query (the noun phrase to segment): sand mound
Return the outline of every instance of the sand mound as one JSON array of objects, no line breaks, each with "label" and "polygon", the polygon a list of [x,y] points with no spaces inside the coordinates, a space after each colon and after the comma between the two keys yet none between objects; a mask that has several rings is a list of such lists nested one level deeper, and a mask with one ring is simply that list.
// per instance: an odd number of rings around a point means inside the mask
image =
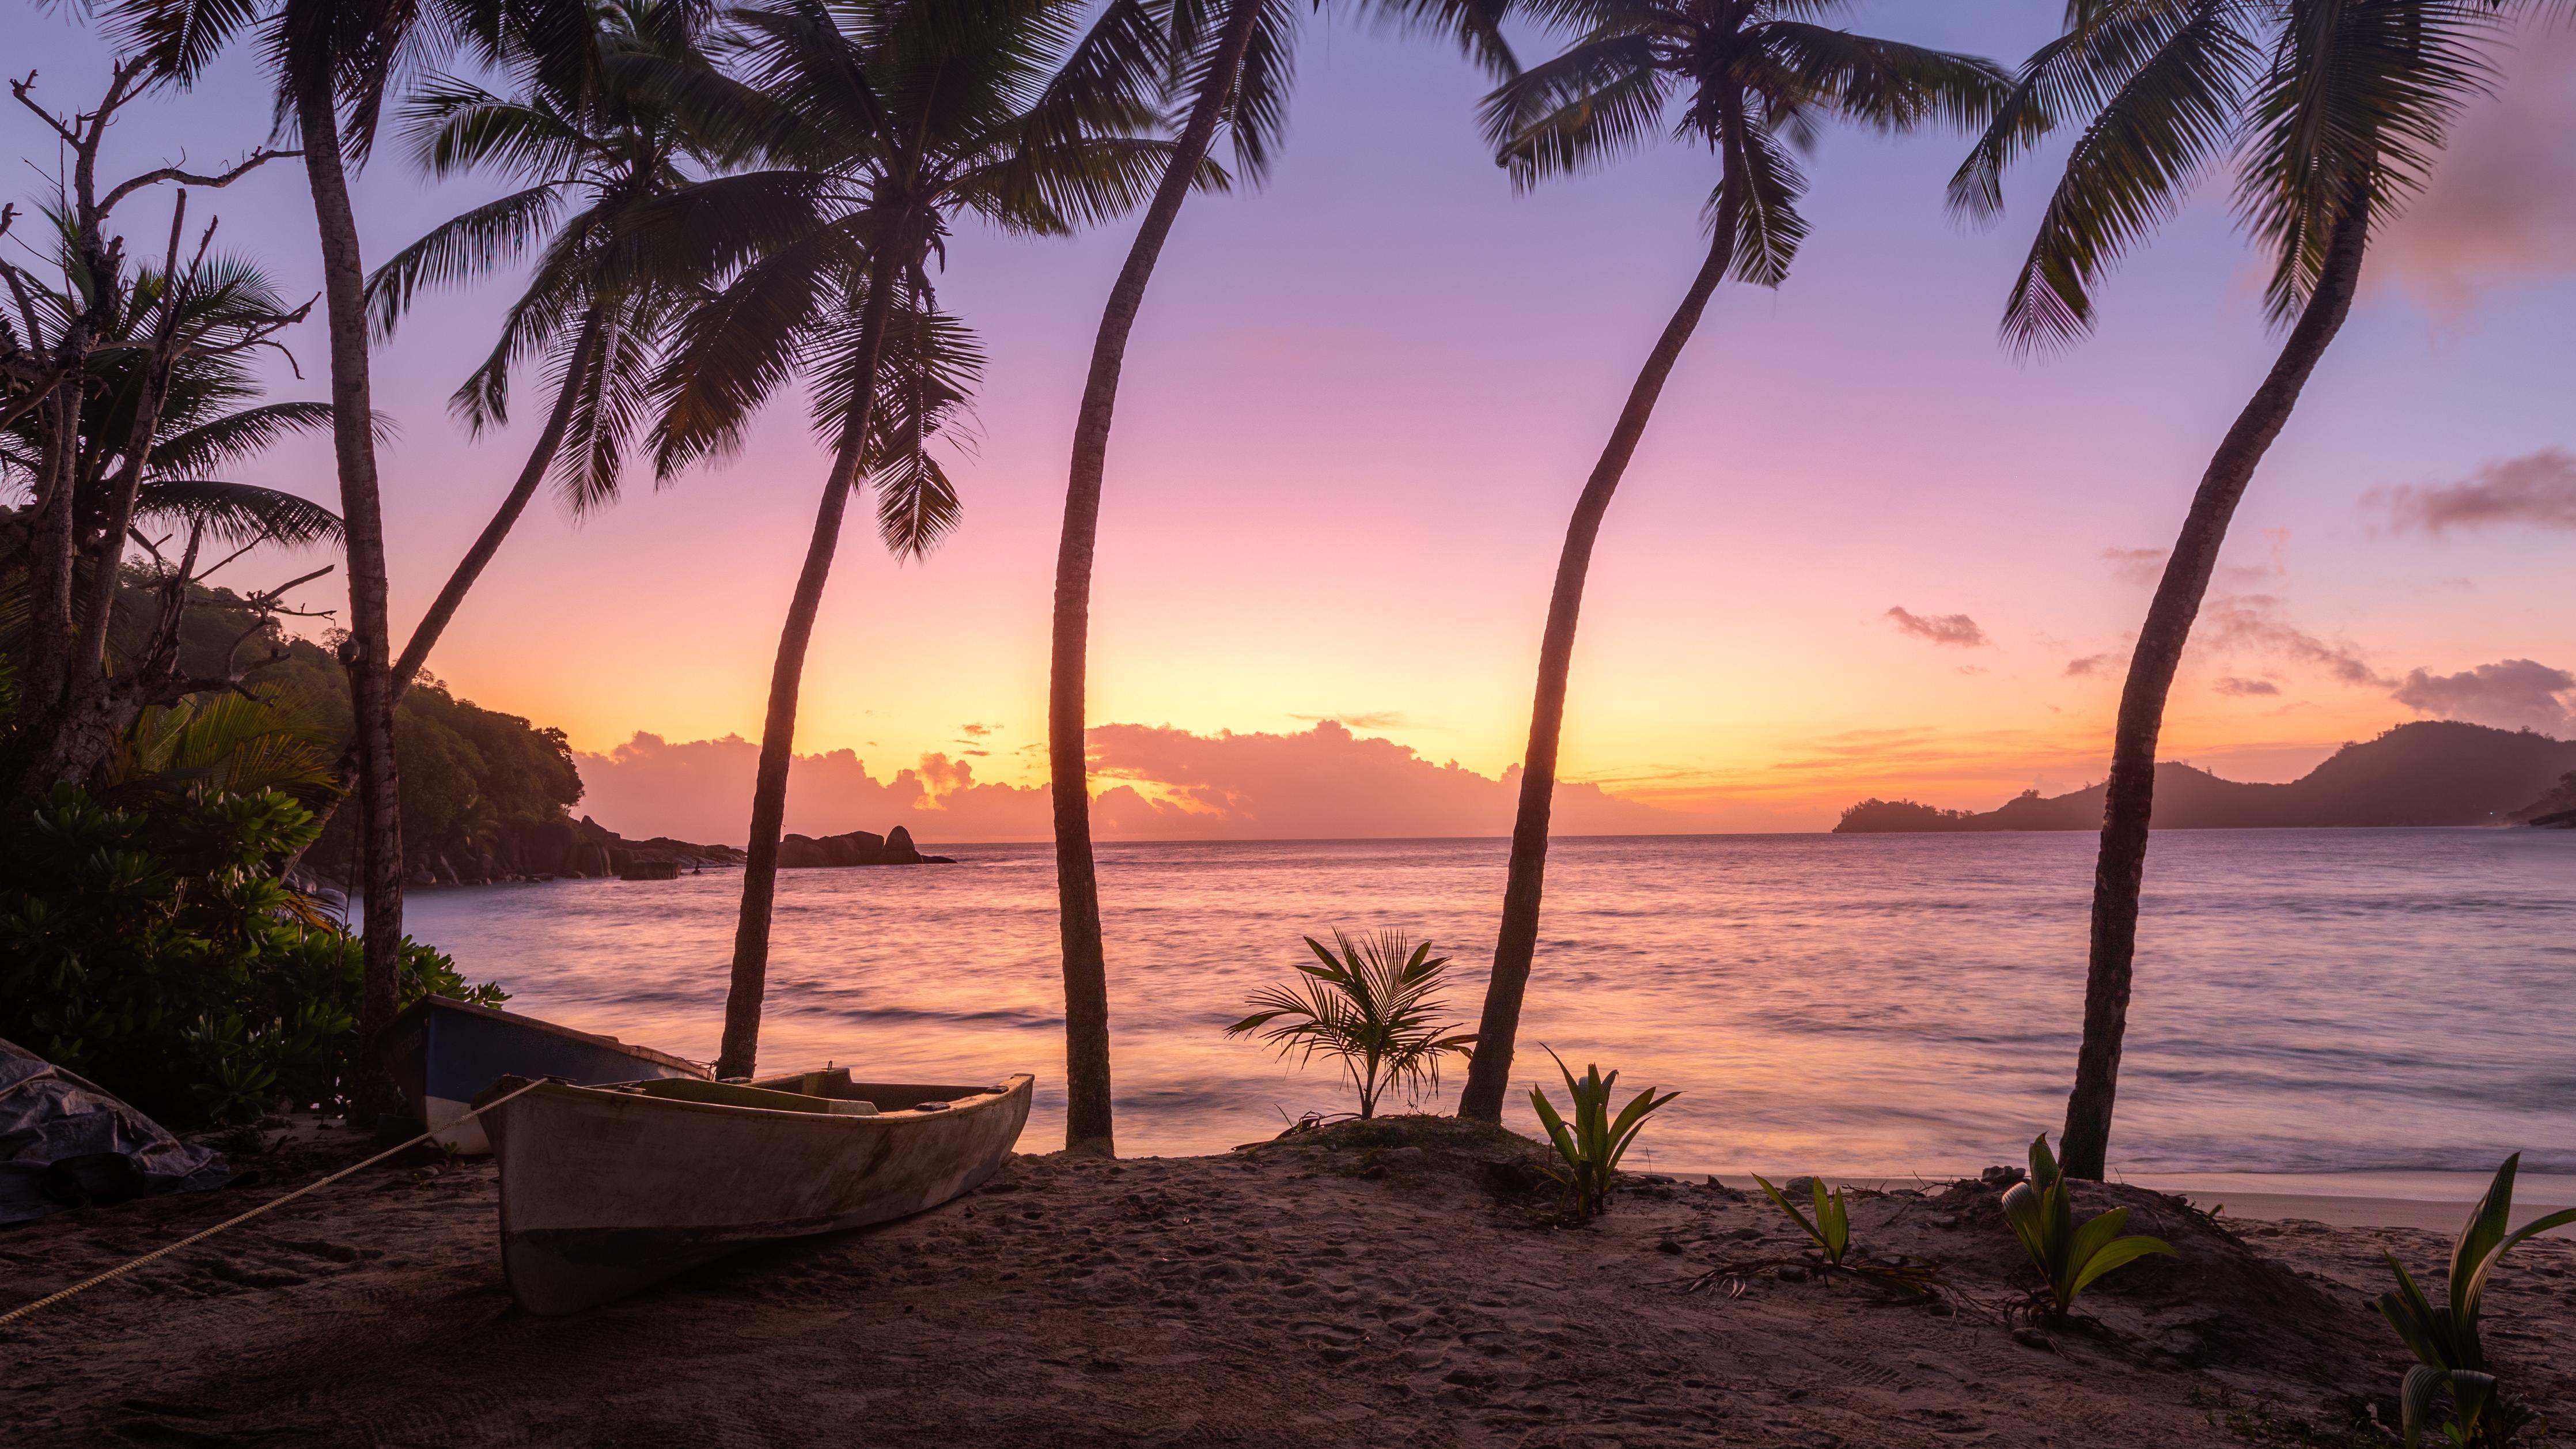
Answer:
[{"label": "sand mound", "polygon": [[[2106,1189],[2188,1255],[2086,1300],[2093,1326],[2026,1342],[1975,1305],[2010,1301],[2027,1281],[1986,1188],[1866,1195],[1854,1204],[1861,1247],[1942,1263],[1958,1301],[1894,1294],[1797,1268],[1804,1242],[1768,1202],[1723,1187],[1638,1175],[1605,1219],[1574,1229],[1495,1179],[1531,1162],[1536,1146],[1472,1124],[1405,1118],[1342,1126],[1218,1157],[1111,1162],[1063,1155],[1017,1157],[994,1183],[941,1209],[875,1230],[745,1253],[633,1298],[564,1320],[517,1311],[499,1276],[489,1164],[368,1173],[0,1333],[0,1413],[12,1443],[576,1445],[1093,1445],[1678,1446],[2215,1446],[2349,1443],[2352,1400],[2394,1388],[2385,1332],[2356,1307],[2390,1240],[2414,1262],[2439,1261],[2431,1235],[2300,1228],[2239,1237],[2153,1195]],[[240,1210],[245,1195],[227,1192],[66,1214],[0,1236],[9,1297],[32,1296]],[[2490,1342],[2544,1410],[2576,1407],[2575,1243],[2528,1244],[2496,1295]],[[263,1195],[310,1179],[320,1164],[274,1163]],[[1722,1287],[1708,1270],[1747,1261],[1774,1265]]]}]

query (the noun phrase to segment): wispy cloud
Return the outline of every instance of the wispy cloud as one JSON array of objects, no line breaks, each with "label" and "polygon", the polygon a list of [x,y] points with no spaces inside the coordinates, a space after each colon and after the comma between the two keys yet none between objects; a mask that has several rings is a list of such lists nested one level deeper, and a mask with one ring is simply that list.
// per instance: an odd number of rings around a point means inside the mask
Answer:
[{"label": "wispy cloud", "polygon": [[1883,616],[1893,621],[1900,632],[1941,645],[1961,647],[1980,647],[1990,642],[1982,628],[1968,615],[1925,616],[1915,614],[1902,607],[1890,607]]},{"label": "wispy cloud", "polygon": [[2275,683],[2267,680],[2245,678],[2231,675],[2221,677],[2215,681],[2214,688],[2220,694],[2230,696],[2277,696],[2282,692]]},{"label": "wispy cloud", "polygon": [[2532,25],[2520,37],[2496,101],[2474,106],[2458,123],[2425,192],[2372,248],[2381,277],[2393,281],[2445,317],[2458,318],[2474,310],[2482,296],[2500,286],[2576,272],[2576,37],[2562,27]]},{"label": "wispy cloud", "polygon": [[2489,461],[2465,479],[2446,484],[2401,486],[2373,490],[2364,496],[2364,508],[2384,513],[2394,527],[2439,536],[2451,529],[2517,525],[2556,530],[2576,530],[2576,456],[2553,446],[2513,458]]},{"label": "wispy cloud", "polygon": [[1410,727],[1414,722],[1401,712],[1390,711],[1350,712],[1334,714],[1293,714],[1290,718],[1312,724],[1335,722],[1355,729],[1382,730]]},{"label": "wispy cloud", "polygon": [[2151,587],[2159,581],[2169,551],[2164,549],[2110,547],[2102,551],[2101,558],[2110,565],[2113,576],[2122,582],[2141,587]]},{"label": "wispy cloud", "polygon": [[2359,650],[2350,644],[2332,643],[2302,631],[2286,621],[2283,601],[2274,595],[2247,594],[2214,599],[2204,611],[2199,640],[2217,652],[2255,652],[2320,669],[2339,682],[2349,685],[2391,687],[2398,682],[2377,672]]},{"label": "wispy cloud", "polygon": [[2064,672],[2067,677],[2094,677],[2106,673],[2109,667],[2117,662],[2116,656],[2106,653],[2100,653],[2070,659],[2065,666]]},{"label": "wispy cloud", "polygon": [[2576,674],[2527,659],[2511,659],[2443,676],[2421,668],[2411,671],[2391,697],[2422,714],[2510,729],[2526,728],[2565,737],[2576,720],[2565,697],[2576,690]]}]

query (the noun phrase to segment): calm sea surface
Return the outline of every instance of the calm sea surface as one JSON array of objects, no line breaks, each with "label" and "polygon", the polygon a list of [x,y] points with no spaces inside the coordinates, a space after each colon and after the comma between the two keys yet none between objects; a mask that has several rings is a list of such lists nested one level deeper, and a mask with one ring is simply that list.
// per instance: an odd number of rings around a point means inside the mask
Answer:
[{"label": "calm sea surface", "polygon": [[[1934,1176],[2015,1160],[2033,1133],[2057,1128],[2079,1031],[2093,838],[2090,834],[1575,839],[1557,842],[1515,1080],[1555,1082],[1539,1044],[1681,1093],[1640,1147],[1666,1168]],[[2576,832],[2318,830],[2160,833],[2152,857],[2113,1158],[2128,1173],[2484,1171],[2515,1149],[2532,1172],[2576,1173]],[[1348,1102],[1332,1067],[1299,1067],[1221,1033],[1257,986],[1289,975],[1303,935],[1402,927],[1455,955],[1452,1014],[1472,1029],[1491,952],[1508,847],[1503,840],[1114,845],[1101,849],[1121,1151],[1129,1154],[1204,1152],[1274,1134],[1287,1116]],[[956,867],[786,871],[782,876],[761,1057],[765,1069],[848,1063],[866,1077],[965,1081],[1030,1070],[1040,1078],[1028,1148],[1061,1141],[1062,1042],[1052,863],[1047,846],[950,847]],[[410,930],[513,992],[512,1008],[711,1060],[720,1029],[739,874],[662,882],[561,882],[418,892],[407,907]]]}]

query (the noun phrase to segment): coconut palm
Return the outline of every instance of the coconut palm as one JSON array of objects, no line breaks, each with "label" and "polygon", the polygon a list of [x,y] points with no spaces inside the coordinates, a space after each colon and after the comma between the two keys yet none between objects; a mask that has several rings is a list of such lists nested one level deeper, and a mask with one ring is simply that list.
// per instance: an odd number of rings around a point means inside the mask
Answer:
[{"label": "coconut palm", "polygon": [[1578,32],[1568,50],[1496,89],[1484,105],[1487,132],[1518,186],[1595,169],[1638,147],[1668,123],[1676,138],[1711,150],[1719,173],[1706,210],[1711,236],[1708,253],[1646,361],[1577,502],[1564,543],[1546,621],[1496,954],[1460,1115],[1499,1121],[1538,930],[1551,803],[1575,630],[1590,558],[1602,519],[1673,367],[1719,285],[1729,277],[1767,287],[1783,282],[1808,227],[1797,209],[1806,181],[1796,156],[1833,119],[1901,132],[1935,120],[1969,127],[1983,121],[2006,88],[2003,73],[1983,60],[1857,35],[1818,22],[1850,7],[1850,0],[1530,0],[1528,9]]},{"label": "coconut palm", "polygon": [[595,39],[604,60],[589,94],[567,89],[581,74],[522,64],[522,94],[504,98],[466,79],[436,75],[414,91],[403,108],[418,167],[433,179],[492,170],[528,184],[447,221],[390,259],[368,279],[367,293],[379,334],[389,338],[426,288],[465,282],[539,253],[532,277],[503,320],[500,340],[452,397],[451,406],[475,434],[507,423],[512,369],[543,358],[555,396],[512,488],[416,626],[394,668],[391,689],[398,703],[470,590],[550,474],[562,503],[577,517],[615,500],[629,445],[651,416],[650,382],[678,297],[677,288],[614,268],[612,239],[645,205],[690,184],[681,162],[711,158],[685,117],[639,86],[637,72],[616,62],[632,55],[700,65],[701,8],[670,0],[604,0]]},{"label": "coconut palm", "polygon": [[[260,269],[234,256],[202,254],[172,270],[132,267],[113,249],[89,264],[77,227],[64,226],[58,258],[63,283],[49,288],[25,267],[2,264],[20,315],[0,338],[81,339],[81,367],[54,407],[23,410],[0,429],[0,492],[26,491],[30,518],[60,507],[59,537],[30,537],[5,562],[10,605],[0,608],[0,652],[41,659],[41,634],[54,631],[63,668],[31,678],[18,704],[25,717],[5,788],[24,793],[90,777],[142,712],[199,691],[237,686],[239,677],[194,678],[183,668],[185,615],[204,604],[202,580],[260,544],[303,546],[338,538],[340,522],[330,511],[293,494],[223,477],[290,434],[329,427],[327,403],[264,403],[250,356],[299,318]],[[42,551],[59,548],[62,557],[50,580],[37,565]],[[127,556],[135,545],[150,559],[148,583]],[[62,590],[50,617],[41,595]]]},{"label": "coconut palm", "polygon": [[749,415],[792,375],[805,374],[833,458],[775,659],[757,774],[719,1075],[748,1074],[756,1053],[786,788],[805,657],[850,493],[867,475],[879,483],[879,528],[899,556],[923,553],[956,519],[956,495],[920,441],[960,400],[973,372],[962,329],[938,310],[929,270],[960,215],[1023,234],[1056,235],[1132,206],[1163,167],[1169,148],[1151,139],[1150,46],[1141,6],[1114,5],[1086,32],[1080,0],[785,0],[737,13],[740,77],[666,67],[660,83],[678,101],[735,118],[734,134],[768,164],[700,184],[659,206],[634,243],[666,265],[717,279],[679,325],[654,437],[664,471],[737,447]]},{"label": "coconut palm", "polygon": [[[1239,177],[1258,185],[1280,140],[1300,18],[1313,0],[1165,0],[1142,36],[1160,49],[1170,88],[1186,103],[1186,119],[1103,311],[1076,420],[1053,606],[1049,743],[1067,1037],[1068,1148],[1114,1154],[1105,953],[1090,829],[1085,706],[1090,587],[1109,440],[1126,348],[1163,246],[1221,128],[1228,133]],[[1507,0],[1378,0],[1373,9],[1391,23],[1447,30],[1489,69],[1507,74],[1511,58],[1494,25]],[[1118,9],[1143,11],[1129,0]]]},{"label": "coconut palm", "polygon": [[2083,124],[2009,297],[2001,329],[2007,344],[2028,350],[2072,343],[2093,326],[2096,290],[2110,268],[2181,206],[2212,169],[2231,170],[2237,219],[2270,262],[2265,308],[2287,337],[2273,367],[2223,439],[2202,478],[2141,628],[2119,706],[2095,883],[2082,1043],[2060,1149],[2066,1174],[2103,1177],[2128,1000],[2152,804],[2154,761],[2166,699],[2236,506],[2351,308],[2369,239],[2420,189],[2456,115],[2492,75],[2487,49],[2514,12],[2545,9],[2557,0],[2073,0],[2063,34],[2034,54],[1951,185],[1953,207],[1979,218],[2001,210],[2000,174],[2050,129]]},{"label": "coconut palm", "polygon": [[[374,1064],[395,1010],[402,924],[403,863],[393,739],[393,695],[385,537],[373,433],[363,261],[347,172],[371,153],[391,80],[402,69],[458,42],[497,66],[527,59],[543,67],[562,90],[586,94],[594,83],[597,55],[588,0],[109,0],[101,6],[125,44],[152,59],[159,73],[182,85],[191,83],[238,37],[255,34],[275,79],[281,126],[290,121],[301,142],[320,246],[329,347],[335,451],[348,563],[349,635],[342,652],[350,678],[366,865],[360,1059]],[[359,1072],[356,1096],[361,1121],[393,1106],[398,1096],[389,1075],[378,1065]]]}]

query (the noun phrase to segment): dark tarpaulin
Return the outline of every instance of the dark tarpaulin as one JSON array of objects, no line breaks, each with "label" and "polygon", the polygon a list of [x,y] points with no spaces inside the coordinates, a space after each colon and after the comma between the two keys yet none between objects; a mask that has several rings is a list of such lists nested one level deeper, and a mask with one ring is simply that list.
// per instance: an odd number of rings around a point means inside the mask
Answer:
[{"label": "dark tarpaulin", "polygon": [[0,1224],[27,1221],[65,1208],[173,1191],[199,1191],[224,1185],[235,1175],[221,1152],[185,1144],[149,1118],[83,1078],[59,1068],[5,1040],[0,1040]]}]

